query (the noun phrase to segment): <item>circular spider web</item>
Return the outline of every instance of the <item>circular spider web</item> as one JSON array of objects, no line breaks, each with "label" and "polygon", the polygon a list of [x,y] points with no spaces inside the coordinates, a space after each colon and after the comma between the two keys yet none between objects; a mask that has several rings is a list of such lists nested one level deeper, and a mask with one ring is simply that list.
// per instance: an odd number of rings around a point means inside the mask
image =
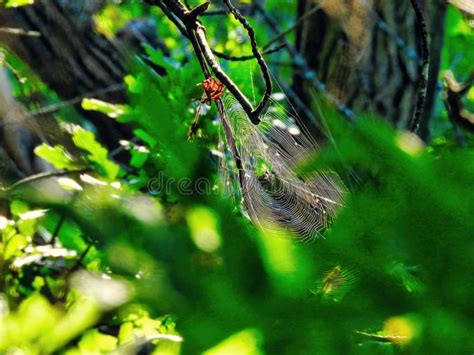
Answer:
[{"label": "circular spider web", "polygon": [[[336,173],[331,172],[320,172],[305,176],[297,175],[295,170],[298,165],[313,154],[317,148],[316,144],[301,124],[297,125],[296,120],[275,102],[261,118],[261,123],[257,125],[252,124],[245,112],[233,96],[227,94],[222,97],[225,111],[223,122],[227,147],[233,157],[241,161],[238,178],[245,209],[253,223],[268,233],[283,235],[291,234],[306,242],[312,240],[328,227],[330,221],[342,204],[344,192],[343,186]],[[228,169],[225,162],[221,162],[225,180],[229,183],[229,178],[236,177],[232,172],[236,169]]]}]

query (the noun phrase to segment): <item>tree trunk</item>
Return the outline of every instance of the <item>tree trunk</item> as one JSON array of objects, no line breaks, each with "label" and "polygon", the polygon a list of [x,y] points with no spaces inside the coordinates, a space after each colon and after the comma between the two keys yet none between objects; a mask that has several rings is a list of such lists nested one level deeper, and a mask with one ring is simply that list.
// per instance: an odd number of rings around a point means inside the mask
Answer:
[{"label": "tree trunk", "polygon": [[[297,48],[312,69],[316,71],[319,79],[326,84],[326,90],[337,97],[357,114],[364,113],[371,113],[390,121],[398,128],[409,128],[417,100],[418,84],[420,77],[420,32],[417,28],[415,14],[409,0],[399,1],[376,0],[372,1],[350,0],[298,0],[298,15],[301,16],[314,6],[322,7],[311,18],[297,29]],[[432,19],[431,32],[432,36],[431,47],[431,77],[435,79],[430,81],[421,129],[422,135],[427,136],[427,125],[434,102],[441,49],[442,34],[438,34],[444,20],[444,6],[435,1],[430,6],[430,12],[425,5],[425,12],[434,16],[428,16],[428,21]],[[311,102],[308,87],[300,75],[296,73],[294,84],[295,90],[307,103]],[[433,25],[437,27],[435,32]]]},{"label": "tree trunk", "polygon": [[[4,31],[0,32],[0,44],[5,46],[25,63],[64,101],[76,101],[75,108],[96,126],[99,139],[110,148],[116,148],[119,139],[129,137],[131,128],[116,122],[100,113],[91,111],[83,111],[80,105],[81,98],[89,96],[113,103],[125,103],[127,99],[122,81],[126,73],[125,66],[129,53],[140,53],[142,42],[146,42],[153,47],[162,49],[166,56],[168,50],[156,35],[156,24],[151,20],[138,20],[132,21],[117,33],[117,40],[111,40],[96,32],[92,14],[104,6],[105,0],[72,1],[68,0],[35,0],[34,4],[17,8],[0,8],[0,27],[35,32],[39,35],[19,35]],[[15,174],[21,176],[38,172],[33,163],[25,158],[33,158],[32,149],[46,137],[58,136],[57,132],[48,132],[48,129],[57,131],[60,127],[49,124],[55,119],[41,115],[30,117],[26,109],[12,97],[10,93],[3,92],[2,96],[10,106],[0,109],[0,150],[0,154],[8,152],[14,165],[23,174]],[[45,140],[52,145],[65,142]],[[6,81],[1,90],[9,90]],[[155,68],[161,75],[160,68]],[[18,134],[11,135],[12,130]],[[0,170],[11,171],[5,168]]]},{"label": "tree trunk", "polygon": [[[64,100],[68,100],[86,95],[91,92],[112,87],[122,83],[125,72],[117,46],[111,41],[94,31],[94,25],[91,18],[91,13],[101,5],[101,1],[80,2],[61,0],[36,0],[34,5],[15,8],[5,8],[0,10],[0,27],[5,27],[38,32],[40,36],[21,36],[4,33],[0,33],[0,43],[5,45],[22,60],[53,90]],[[117,132],[121,129],[111,121],[95,113],[84,113],[95,124],[106,142],[110,142],[118,138]],[[98,98],[112,102],[125,102],[125,95],[123,90],[115,90],[98,96]]]}]

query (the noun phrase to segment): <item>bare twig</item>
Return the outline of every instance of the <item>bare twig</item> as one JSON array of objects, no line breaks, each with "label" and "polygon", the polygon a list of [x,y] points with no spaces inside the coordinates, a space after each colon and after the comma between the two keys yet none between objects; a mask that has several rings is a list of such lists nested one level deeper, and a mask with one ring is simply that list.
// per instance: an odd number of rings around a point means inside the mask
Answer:
[{"label": "bare twig", "polygon": [[[234,61],[246,61],[256,59],[255,55],[235,56],[229,55],[224,53],[213,50],[213,53],[218,57],[225,60]],[[267,50],[261,52],[262,55],[269,55],[279,51],[287,46],[284,44],[280,44],[274,48]]]},{"label": "bare twig", "polygon": [[432,5],[430,5],[430,53],[429,76],[427,86],[427,94],[424,111],[422,116],[418,135],[424,140],[427,141],[430,136],[430,121],[433,117],[433,112],[438,96],[438,90],[442,88],[443,86],[438,74],[440,71],[445,38],[447,13],[447,5],[444,1],[440,0],[438,1],[432,1]]},{"label": "bare twig", "polygon": [[260,121],[258,115],[255,115],[254,109],[248,98],[243,94],[237,86],[227,75],[222,69],[219,64],[207,42],[204,29],[200,27],[196,32],[198,40],[202,44],[201,48],[208,64],[209,64],[216,76],[226,87],[229,91],[235,97],[249,117],[253,124],[258,124]]},{"label": "bare twig", "polygon": [[223,10],[211,10],[213,11],[208,11],[202,14],[202,16],[222,16],[227,15],[227,11]]},{"label": "bare twig", "polygon": [[428,43],[428,31],[423,10],[418,0],[410,0],[416,16],[417,26],[421,36],[420,41],[421,70],[419,82],[418,96],[416,105],[410,128],[411,132],[417,133],[425,106],[428,85],[429,69],[429,63],[430,53]]},{"label": "bare twig", "polygon": [[458,83],[451,70],[445,73],[446,89],[444,95],[444,102],[450,118],[453,123],[462,128],[473,133],[474,133],[474,114],[465,109],[464,105],[462,102],[463,97],[465,96],[472,86],[474,82],[474,73],[472,73],[469,79],[464,83]]},{"label": "bare twig", "polygon": [[242,196],[246,202],[249,194],[245,182],[245,171],[241,157],[238,149],[236,143],[233,132],[232,125],[227,115],[227,112],[221,99],[219,98],[216,102],[219,114],[221,118],[223,129],[224,129],[228,147],[229,147],[230,151],[234,158],[238,172],[239,185],[241,186],[242,192]]},{"label": "bare twig", "polygon": [[79,170],[63,171],[58,171],[41,173],[33,175],[18,181],[7,187],[0,186],[0,192],[10,192],[24,185],[28,185],[30,183],[41,180],[47,179],[53,177],[58,177],[84,173],[89,171],[89,169],[77,169]]},{"label": "bare twig", "polygon": [[[288,34],[295,30],[299,25],[307,20],[315,13],[320,9],[320,6],[315,6],[309,11],[295,21],[295,22],[292,26],[278,34],[264,45],[261,54],[266,55],[272,54],[286,47],[286,44],[284,43],[277,46],[272,49],[268,49],[272,44],[281,40]],[[226,60],[233,61],[246,61],[256,59],[255,55],[235,56],[228,55],[224,53],[213,50],[213,53],[218,57]]]},{"label": "bare twig", "polygon": [[75,97],[71,99],[59,102],[59,103],[41,107],[35,110],[30,111],[29,114],[30,117],[53,113],[58,111],[63,108],[75,105],[81,102],[86,98],[95,97],[109,93],[116,92],[120,91],[125,89],[125,84],[121,83],[117,83],[108,87],[100,89],[90,92],[86,93],[83,95]]},{"label": "bare twig", "polygon": [[314,6],[302,16],[298,18],[292,26],[278,34],[268,42],[266,44],[263,48],[264,50],[268,48],[272,44],[280,40],[293,31],[300,25],[310,18],[313,14],[320,10],[320,6]]},{"label": "bare twig", "polygon": [[251,41],[252,53],[257,60],[261,70],[266,86],[264,95],[261,101],[257,107],[254,111],[254,113],[257,117],[263,110],[266,106],[270,98],[272,91],[272,83],[268,67],[258,47],[256,39],[255,32],[253,28],[246,19],[239,11],[238,9],[233,6],[230,0],[222,0],[231,13],[234,15],[235,19],[239,21],[246,30]]},{"label": "bare twig", "polygon": [[54,245],[58,235],[66,219],[66,215],[63,211],[63,213],[61,213],[60,218],[53,232],[50,242],[51,245]]},{"label": "bare twig", "polygon": [[40,37],[41,35],[41,33],[37,31],[27,31],[19,28],[1,27],[0,28],[0,32],[6,33],[14,35],[23,36]]},{"label": "bare twig", "polygon": [[173,23],[178,29],[181,33],[183,35],[188,38],[189,38],[189,36],[187,30],[184,25],[183,25],[172,11],[161,1],[145,0],[149,3],[158,6],[163,12],[168,19],[173,22]]},{"label": "bare twig", "polygon": [[271,93],[271,83],[268,72],[265,72],[262,65],[266,66],[265,62],[256,45],[255,39],[251,40],[256,46],[252,45],[254,56],[258,51],[257,59],[261,65],[262,73],[264,77],[266,85],[266,90],[264,96],[255,110],[249,100],[240,90],[228,75],[224,72],[216,58],[207,40],[204,26],[196,19],[208,9],[209,2],[204,3],[191,10],[186,7],[180,0],[144,0],[148,3],[160,7],[168,18],[177,24],[178,28],[189,38],[193,46],[206,78],[210,76],[209,66],[219,81],[221,81],[227,89],[238,101],[248,116],[252,123],[257,124],[260,122],[259,116],[269,100]]},{"label": "bare twig", "polygon": [[[272,49],[268,49],[272,44],[281,40],[288,34],[295,30],[300,24],[304,22],[320,9],[320,6],[316,6],[296,20],[294,24],[274,37],[263,46],[263,50],[261,52],[262,55],[267,55],[272,54],[286,47],[286,44],[284,43],[277,46]],[[238,56],[240,57],[228,55],[224,53],[213,51],[216,56],[223,59],[231,61],[244,61],[256,59],[255,55]]]},{"label": "bare twig", "polygon": [[66,278],[70,275],[75,271],[78,270],[81,265],[83,266],[83,264],[82,264],[85,258],[92,247],[94,242],[92,241],[90,241],[87,246],[85,250],[83,251],[79,257],[75,262],[70,268],[66,270],[63,277]]},{"label": "bare twig", "polygon": [[[286,30],[281,32],[265,44],[261,53],[263,55],[268,55],[277,52],[286,47],[285,43],[279,45],[271,49],[268,49],[272,44],[281,40],[288,34],[295,30],[301,23],[305,21],[320,9],[320,6],[315,6],[309,11],[305,14],[296,20],[294,24]],[[213,50],[213,52],[216,56],[216,57],[235,62],[257,59],[254,54],[250,55],[246,55],[238,57],[229,55],[224,53]],[[204,14],[208,15],[208,11]]]},{"label": "bare twig", "polygon": [[[325,84],[318,79],[317,74],[308,64],[304,57],[298,52],[294,46],[290,44],[286,38],[282,37],[281,39],[294,61],[295,66],[301,71],[301,76],[305,79],[319,91],[322,91],[326,97],[333,105],[337,107],[342,114],[351,120],[355,120],[356,116],[352,110],[347,106],[337,97],[329,92],[325,88]],[[260,12],[265,22],[268,24],[272,31],[278,34],[282,33],[277,22],[263,7],[258,1],[255,4],[256,10]]]}]

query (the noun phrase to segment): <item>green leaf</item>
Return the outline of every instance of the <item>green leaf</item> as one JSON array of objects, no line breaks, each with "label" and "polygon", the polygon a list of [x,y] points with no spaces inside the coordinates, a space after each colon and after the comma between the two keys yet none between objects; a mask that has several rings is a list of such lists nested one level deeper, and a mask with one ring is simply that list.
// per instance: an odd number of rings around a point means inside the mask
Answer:
[{"label": "green leaf", "polygon": [[23,302],[20,306],[17,312],[9,314],[2,319],[2,327],[0,327],[0,351],[3,352],[4,350],[25,345],[37,339],[54,327],[60,317],[60,312],[54,307],[44,298],[37,293]]},{"label": "green leaf", "polygon": [[134,324],[131,322],[124,322],[120,327],[119,333],[118,337],[120,345],[127,344],[125,343],[130,343],[136,339],[136,337],[134,333]]},{"label": "green leaf", "polygon": [[110,335],[105,334],[101,333],[96,329],[88,331],[84,334],[78,344],[78,346],[81,352],[86,354],[91,353],[99,353],[112,352],[117,348],[118,340],[117,338]]},{"label": "green leaf", "polygon": [[80,164],[74,160],[72,156],[61,146],[57,145],[52,147],[44,143],[34,149],[35,154],[53,165],[55,169],[62,170],[75,170],[80,168]]},{"label": "green leaf", "polygon": [[34,0],[6,0],[5,6],[8,7],[14,7],[14,8],[23,6],[30,5],[34,4]]},{"label": "green leaf", "polygon": [[87,158],[92,162],[96,164],[101,174],[108,178],[112,180],[116,178],[120,170],[119,166],[108,159],[108,151],[101,144],[97,142],[93,133],[83,129],[77,126],[73,134],[73,143],[78,147],[89,153],[88,154]]},{"label": "green leaf", "polygon": [[264,354],[260,347],[261,339],[261,335],[257,330],[253,329],[246,329],[231,336],[220,343],[214,347],[204,352],[205,355],[233,354],[242,354],[251,355]]},{"label": "green leaf", "polygon": [[126,107],[123,105],[118,105],[105,102],[100,100],[94,99],[83,99],[81,105],[84,110],[91,111],[95,111],[100,112],[105,114],[111,118],[118,118],[126,113]]},{"label": "green leaf", "polygon": [[[139,73],[135,76],[129,76],[127,82],[131,93],[132,109],[127,119],[139,127],[139,137],[149,143],[152,155],[157,157],[164,169],[166,176],[177,178],[190,177],[199,161],[199,151],[197,146],[187,141],[188,128],[186,121],[191,119],[188,108],[192,98],[191,94],[195,89],[195,85],[190,85],[194,80],[195,73],[193,67],[179,68],[166,64],[167,72],[166,77],[159,77],[144,65],[135,69]],[[163,64],[158,58],[156,62]],[[158,142],[155,146],[154,141]]]},{"label": "green leaf", "polygon": [[130,152],[132,157],[130,163],[131,166],[137,168],[141,168],[145,164],[148,159],[150,155],[150,151],[146,148],[142,146],[136,146],[132,148]]},{"label": "green leaf", "polygon": [[8,260],[16,256],[18,256],[22,254],[22,249],[24,249],[27,245],[28,244],[27,239],[24,235],[20,234],[16,234],[10,238],[6,241],[3,259]]},{"label": "green leaf", "polygon": [[13,216],[17,216],[19,217],[21,213],[22,214],[26,213],[31,209],[29,205],[24,201],[19,200],[15,200],[10,203],[10,212],[11,212]]},{"label": "green leaf", "polygon": [[57,179],[58,184],[64,189],[68,191],[81,191],[83,190],[82,186],[75,181],[75,180],[68,178],[63,177]]},{"label": "green leaf", "polygon": [[213,211],[203,206],[195,206],[187,213],[186,217],[191,233],[191,238],[198,248],[205,252],[210,253],[215,252],[222,246],[222,239],[218,231],[218,220]]}]

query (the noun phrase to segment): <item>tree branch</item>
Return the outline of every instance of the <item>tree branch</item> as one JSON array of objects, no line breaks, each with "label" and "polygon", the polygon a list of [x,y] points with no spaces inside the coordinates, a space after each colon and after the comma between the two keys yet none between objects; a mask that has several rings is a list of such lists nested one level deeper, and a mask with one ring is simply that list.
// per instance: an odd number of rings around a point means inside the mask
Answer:
[{"label": "tree branch", "polygon": [[244,95],[233,81],[227,75],[222,69],[207,42],[204,28],[200,24],[196,30],[196,34],[198,41],[201,45],[201,49],[206,60],[209,65],[212,69],[217,78],[222,82],[229,91],[235,97],[249,117],[252,123],[256,124],[260,123],[259,115],[255,115],[255,111],[253,107],[248,98]]},{"label": "tree branch", "polygon": [[89,171],[86,167],[85,169],[81,169],[65,171],[58,171],[39,173],[28,177],[18,181],[6,187],[0,185],[0,198],[2,198],[4,193],[9,193],[22,186],[30,184],[30,183],[54,177],[59,177],[85,173]]},{"label": "tree branch", "polygon": [[[246,61],[256,59],[255,55],[235,56],[229,55],[224,53],[213,50],[213,52],[217,57],[225,60],[234,61]],[[280,44],[274,48],[267,50],[261,52],[262,55],[269,55],[279,51],[287,46],[284,44]]]},{"label": "tree branch", "polygon": [[474,133],[474,114],[465,109],[464,105],[462,102],[463,97],[465,96],[472,86],[474,82],[474,73],[472,73],[469,79],[464,83],[459,83],[456,79],[451,71],[449,71],[444,74],[446,84],[446,88],[443,99],[451,121],[462,128],[473,133]]},{"label": "tree branch", "polygon": [[417,26],[421,36],[420,43],[421,70],[421,73],[419,81],[419,91],[416,105],[410,128],[411,132],[416,133],[419,127],[422,115],[425,108],[426,97],[428,88],[429,66],[430,53],[428,43],[428,33],[427,26],[423,10],[418,0],[410,0],[416,16]]},{"label": "tree branch", "polygon": [[222,0],[232,14],[234,15],[235,19],[239,21],[246,30],[251,41],[252,53],[257,60],[261,70],[265,83],[266,89],[263,97],[261,101],[253,113],[257,118],[266,106],[270,98],[272,91],[272,83],[268,67],[263,57],[258,48],[254,29],[240,12],[231,4],[230,0]]},{"label": "tree branch", "polygon": [[[320,10],[320,6],[316,6],[295,21],[293,25],[287,29],[281,32],[265,44],[261,53],[263,55],[267,55],[272,54],[286,47],[285,43],[279,45],[271,49],[268,49],[272,44],[281,40],[288,34],[295,30],[300,24],[304,22],[308,19],[315,13]],[[251,60],[257,58],[253,55],[240,56],[240,57],[228,55],[214,50],[214,54],[218,57],[226,60],[233,61],[244,61]]]},{"label": "tree branch", "polygon": [[188,38],[189,38],[189,36],[185,27],[176,17],[174,13],[170,10],[168,8],[162,1],[158,1],[146,0],[147,3],[158,6],[163,12],[168,19],[176,26],[181,33],[183,35]]},{"label": "tree branch", "polygon": [[[330,102],[346,117],[351,120],[355,120],[356,116],[352,110],[342,102],[339,98],[327,91],[324,83],[319,80],[316,73],[308,64],[305,58],[293,47],[284,36],[281,39],[294,61],[295,66],[301,70],[301,76],[317,89],[315,90],[321,91]],[[256,10],[260,12],[264,20],[269,26],[274,33],[278,36],[282,32],[278,25],[277,21],[264,9],[260,2],[255,3]]]},{"label": "tree branch", "polygon": [[295,30],[296,28],[307,20],[318,11],[322,8],[318,5],[313,7],[303,15],[298,18],[291,27],[281,32],[273,38],[268,42],[266,44],[263,48],[264,50],[266,49],[272,44],[280,40],[286,36],[288,34]]},{"label": "tree branch", "polygon": [[200,62],[203,72],[206,78],[210,77],[210,72],[207,66],[211,68],[217,79],[221,81],[227,89],[238,101],[248,116],[252,123],[257,124],[260,122],[259,116],[265,107],[270,97],[272,88],[271,81],[265,62],[256,45],[253,29],[251,41],[255,44],[252,46],[254,54],[259,62],[266,85],[266,90],[264,96],[258,106],[254,109],[248,98],[242,93],[238,87],[224,71],[220,65],[208,43],[204,26],[197,20],[198,16],[203,14],[207,9],[209,2],[204,3],[191,10],[186,7],[180,0],[144,0],[148,3],[160,7],[168,18],[175,23],[180,31],[184,32],[191,42],[194,48],[197,57]]}]

